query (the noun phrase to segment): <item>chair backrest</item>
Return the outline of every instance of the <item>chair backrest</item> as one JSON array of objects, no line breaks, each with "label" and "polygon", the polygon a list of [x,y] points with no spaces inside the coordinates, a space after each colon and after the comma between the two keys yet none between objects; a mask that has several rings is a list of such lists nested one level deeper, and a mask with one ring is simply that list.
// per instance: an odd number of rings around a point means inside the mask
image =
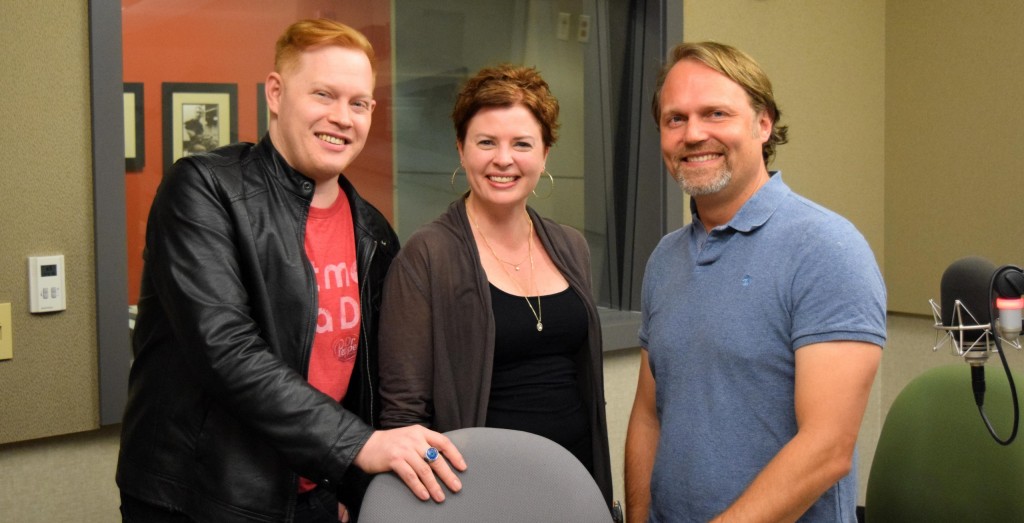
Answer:
[{"label": "chair backrest", "polygon": [[568,451],[558,444],[540,436],[523,431],[478,427],[455,430],[446,433],[466,459],[468,467],[460,476],[463,486],[462,492],[453,494],[446,491],[446,500],[441,504],[419,501],[393,473],[378,474],[370,484],[363,501],[359,517],[360,523],[431,522],[457,523],[462,522],[526,522],[593,523],[611,521],[611,514],[597,485],[585,467]]},{"label": "chair backrest", "polygon": [[[1024,521],[1024,433],[1008,446],[999,445],[987,431],[974,403],[971,384],[971,373],[967,364],[961,363],[929,370],[911,381],[896,398],[885,419],[870,471],[865,502],[865,523],[921,521],[938,522],[1001,522]],[[985,411],[1001,439],[1006,439],[1011,432],[1012,407],[1008,384],[1003,370],[998,361],[990,361],[986,367]],[[1017,387],[1024,387],[1017,372],[1013,374]]]}]

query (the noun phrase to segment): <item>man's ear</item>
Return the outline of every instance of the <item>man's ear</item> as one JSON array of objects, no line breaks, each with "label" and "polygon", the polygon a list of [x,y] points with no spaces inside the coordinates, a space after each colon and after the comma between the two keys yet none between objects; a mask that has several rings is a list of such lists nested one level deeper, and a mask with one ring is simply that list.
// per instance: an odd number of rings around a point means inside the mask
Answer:
[{"label": "man's ear", "polygon": [[278,114],[281,99],[283,95],[283,81],[281,75],[276,72],[271,72],[268,76],[264,85],[265,94],[268,110],[274,115]]},{"label": "man's ear", "polygon": [[765,143],[770,139],[773,127],[772,118],[767,110],[762,110],[757,117],[756,124],[759,131],[759,137],[763,145]]}]

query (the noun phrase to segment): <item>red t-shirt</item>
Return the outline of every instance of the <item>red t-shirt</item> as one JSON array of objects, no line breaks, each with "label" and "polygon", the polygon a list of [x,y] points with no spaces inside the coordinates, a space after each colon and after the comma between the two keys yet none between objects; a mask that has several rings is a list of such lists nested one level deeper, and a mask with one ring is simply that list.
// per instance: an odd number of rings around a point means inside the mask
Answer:
[{"label": "red t-shirt", "polygon": [[[307,377],[309,383],[340,403],[346,392],[356,360],[361,324],[356,250],[352,217],[348,200],[344,193],[340,193],[334,204],[327,208],[310,208],[305,234],[305,250],[314,270],[317,282],[319,307],[316,332],[313,343]],[[311,490],[317,485],[305,478],[300,478],[300,492]]]}]

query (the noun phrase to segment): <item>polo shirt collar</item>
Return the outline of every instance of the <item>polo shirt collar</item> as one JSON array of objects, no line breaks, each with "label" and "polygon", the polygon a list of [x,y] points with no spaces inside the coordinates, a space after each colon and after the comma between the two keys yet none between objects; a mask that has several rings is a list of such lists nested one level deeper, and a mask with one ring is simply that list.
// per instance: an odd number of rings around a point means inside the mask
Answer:
[{"label": "polo shirt collar", "polygon": [[[782,180],[781,171],[769,171],[769,181],[756,192],[741,208],[736,214],[723,228],[729,228],[742,232],[749,232],[765,224],[771,216],[792,191]],[[700,222],[695,201],[691,196],[690,203],[691,211],[695,222]]]}]

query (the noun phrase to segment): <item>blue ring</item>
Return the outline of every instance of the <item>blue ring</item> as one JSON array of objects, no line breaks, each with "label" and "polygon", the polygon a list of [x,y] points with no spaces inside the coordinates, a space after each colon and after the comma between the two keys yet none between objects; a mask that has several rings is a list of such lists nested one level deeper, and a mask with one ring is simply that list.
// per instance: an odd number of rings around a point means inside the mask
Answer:
[{"label": "blue ring", "polygon": [[439,457],[439,453],[437,449],[433,447],[429,447],[424,453],[424,457],[425,461],[429,463],[433,463]]}]

